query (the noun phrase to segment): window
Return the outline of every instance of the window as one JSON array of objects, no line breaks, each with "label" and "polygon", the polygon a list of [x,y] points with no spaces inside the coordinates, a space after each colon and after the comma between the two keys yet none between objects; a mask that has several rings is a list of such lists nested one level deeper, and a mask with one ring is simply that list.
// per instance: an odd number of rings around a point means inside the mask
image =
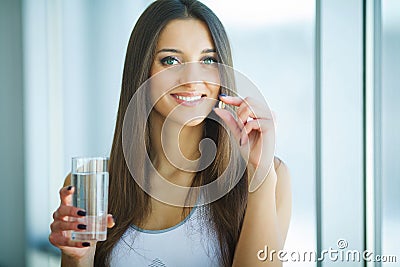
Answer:
[{"label": "window", "polygon": [[[277,155],[287,163],[292,174],[293,204],[292,218],[285,250],[292,252],[320,252],[325,249],[338,248],[338,241],[344,238],[348,249],[362,251],[370,248],[382,255],[396,255],[399,263],[398,245],[400,214],[398,193],[400,172],[398,165],[400,125],[398,121],[400,93],[398,89],[400,68],[400,6],[398,0],[361,0],[357,1],[335,0],[281,0],[215,1],[205,0],[225,25],[232,44],[235,67],[256,83],[277,115]],[[11,128],[24,133],[25,139],[4,131],[1,156],[7,159],[15,147],[23,147],[19,160],[3,168],[11,182],[4,189],[26,188],[25,204],[15,203],[16,211],[7,207],[6,216],[25,220],[25,225],[15,224],[13,230],[25,234],[16,235],[16,244],[24,244],[27,239],[27,266],[59,266],[59,252],[47,242],[52,213],[58,205],[58,190],[70,168],[71,156],[108,155],[111,147],[120,89],[125,52],[132,27],[143,10],[151,1],[120,1],[116,4],[109,1],[78,1],[26,0],[0,4],[1,19],[6,18],[4,10],[11,10],[22,15],[21,19],[13,15],[15,27],[1,29],[24,46],[11,49],[10,43],[0,42],[0,50],[19,54],[24,65],[19,66],[11,55],[0,62],[2,70],[12,66],[21,71],[13,75],[2,75],[6,91],[23,74],[24,82],[19,91],[2,95],[2,108],[16,114]],[[338,264],[326,258],[324,262],[288,262],[287,266],[332,266]],[[11,266],[18,257],[0,248],[0,265]],[[379,263],[351,262],[349,266],[380,266]],[[8,125],[9,119],[4,111],[0,117],[2,125]],[[25,165],[25,177],[13,170],[20,168]],[[246,95],[245,88],[238,88],[241,94]],[[24,257],[26,251],[20,250],[20,258]],[[394,264],[382,262],[382,267]],[[22,30],[17,27],[20,22]]]}]

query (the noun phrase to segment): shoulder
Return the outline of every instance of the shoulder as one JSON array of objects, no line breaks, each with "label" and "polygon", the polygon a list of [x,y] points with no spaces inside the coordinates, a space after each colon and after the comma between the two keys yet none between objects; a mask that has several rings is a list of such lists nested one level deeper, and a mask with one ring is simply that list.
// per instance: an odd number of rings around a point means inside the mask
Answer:
[{"label": "shoulder", "polygon": [[287,166],[283,160],[276,156],[274,158],[274,166],[276,174],[277,174],[278,180],[281,179],[289,179],[290,181],[290,175],[289,170]]},{"label": "shoulder", "polygon": [[283,240],[285,240],[287,235],[290,222],[292,206],[291,180],[289,170],[286,164],[282,160],[275,156],[274,161],[275,171],[277,176],[276,189],[275,188],[276,205],[276,209],[280,226],[282,233]]},{"label": "shoulder", "polygon": [[282,204],[289,202],[291,202],[291,178],[289,170],[287,166],[284,161],[277,157],[274,158],[274,163],[275,171],[277,176],[276,193],[277,206],[279,207]]}]

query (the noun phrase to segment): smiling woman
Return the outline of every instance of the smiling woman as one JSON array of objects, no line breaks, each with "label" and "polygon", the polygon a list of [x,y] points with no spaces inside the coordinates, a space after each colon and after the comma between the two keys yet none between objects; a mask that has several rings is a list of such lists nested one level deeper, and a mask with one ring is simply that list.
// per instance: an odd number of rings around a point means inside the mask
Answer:
[{"label": "smiling woman", "polygon": [[[275,160],[276,185],[274,192],[277,216],[265,204],[274,202],[259,198],[270,178],[255,193],[247,192],[246,187],[251,167],[244,176],[236,168],[247,167],[240,159],[249,145],[246,141],[248,135],[238,120],[253,119],[234,92],[220,88],[218,99],[207,96],[206,83],[195,77],[213,72],[218,64],[231,65],[230,44],[236,69],[245,72],[268,100],[277,116],[276,151],[290,167],[293,177],[293,213],[284,248],[288,252],[320,252],[331,247],[338,248],[339,240],[347,244],[350,250],[371,250],[376,255],[396,255],[399,262],[398,238],[400,234],[399,178],[400,126],[398,122],[400,95],[398,90],[400,67],[400,0],[362,1],[298,0],[201,0],[215,12],[229,34],[230,45],[221,25],[208,9],[197,3],[182,1],[157,1],[139,20],[126,51],[132,27],[142,13],[154,0],[92,1],[58,1],[16,0],[0,2],[0,124],[0,151],[2,178],[0,209],[3,220],[0,235],[4,241],[0,247],[0,266],[55,267],[60,265],[75,266],[105,265],[144,262],[138,266],[185,265],[226,265],[258,266],[247,261],[272,249],[275,234],[285,229],[288,215],[284,165]],[[69,242],[68,234],[86,226],[70,224],[69,220],[77,215],[69,200],[74,189],[68,190],[69,179],[61,191],[62,204],[57,193],[70,169],[71,156],[108,156],[113,143],[110,206],[117,223],[109,230],[107,242],[91,243]],[[219,176],[225,169],[230,178],[242,181],[231,193],[207,204],[200,198],[188,198],[193,206],[165,205],[164,197],[177,197],[163,185],[193,189],[220,181]],[[192,24],[192,29],[176,36],[180,41],[160,47],[162,35],[177,22],[182,22],[182,28]],[[185,49],[182,44],[204,30],[205,25],[213,45]],[[264,128],[259,130],[257,123],[250,123],[252,152],[256,151],[253,142],[260,132],[267,141]],[[311,267],[330,264],[325,256],[325,262],[285,263]],[[152,108],[151,118],[145,107],[167,100],[168,106]],[[147,152],[155,171],[147,172],[143,160]],[[238,94],[245,97],[249,95],[249,87],[237,85]],[[197,164],[204,164],[204,155],[211,155],[210,165],[200,171]],[[149,79],[162,85],[138,90]],[[133,162],[138,173],[150,174],[134,177],[127,164]],[[133,158],[129,161],[123,155],[124,139]],[[391,263],[368,262],[367,266],[395,266]],[[214,145],[213,154],[203,150],[204,144]],[[164,135],[158,138],[160,121],[164,122]],[[161,71],[151,75],[152,65],[159,64]],[[131,134],[129,141],[124,137],[122,123]],[[227,168],[225,161],[232,158],[235,168]],[[352,262],[351,266],[364,267],[365,262]],[[159,111],[165,108],[174,111],[163,115]],[[127,107],[130,100],[134,109],[129,113]],[[134,148],[143,143],[146,151]],[[123,123],[124,115],[129,115],[128,124]],[[276,227],[268,224],[277,217]],[[116,118],[119,97],[120,103],[117,125]],[[208,255],[221,257],[213,262]],[[259,125],[269,126],[266,118]],[[146,182],[152,182],[152,188],[146,188]],[[221,68],[217,68],[223,85]],[[124,68],[123,84],[121,89],[121,76]],[[144,183],[143,188],[138,181],[141,177]],[[196,86],[188,81],[196,79]],[[110,215],[109,226],[114,224]],[[259,106],[250,99],[249,104]]]},{"label": "smiling woman", "polygon": [[[119,107],[109,167],[110,178],[109,211],[117,219],[115,223],[110,214],[108,238],[104,243],[72,242],[67,232],[71,230],[83,229],[69,218],[86,216],[71,206],[71,196],[75,189],[69,186],[70,178],[66,179],[64,188],[60,190],[61,205],[54,213],[51,228],[50,242],[61,249],[63,266],[221,266],[282,266],[279,260],[260,262],[256,253],[267,243],[270,249],[279,250],[284,246],[290,220],[291,206],[290,176],[284,163],[277,158],[272,159],[274,148],[274,125],[270,110],[261,99],[238,97],[226,69],[222,68],[217,64],[233,67],[230,46],[223,26],[214,13],[199,1],[189,0],[160,0],[151,4],[140,17],[132,32],[126,55]],[[195,171],[187,169],[181,155],[188,161],[203,160],[201,148],[203,139],[213,140],[216,148],[215,157],[206,168]],[[227,177],[229,192],[210,203],[204,204],[200,201],[212,192],[195,190],[199,187],[216,181],[222,176]],[[160,179],[187,189],[179,204],[172,205],[157,196],[154,192],[169,193],[168,189],[160,184]],[[248,192],[249,184],[253,181],[265,181],[255,190]],[[234,108],[228,110],[214,107],[218,100]],[[131,138],[127,144],[124,131],[127,127]],[[193,205],[186,205],[188,199],[196,200]],[[145,189],[139,186],[137,179],[144,182]],[[148,166],[145,156],[151,158]],[[213,190],[225,185],[219,183]],[[147,110],[151,111],[147,118]]]},{"label": "smiling woman", "polygon": [[[219,82],[209,83],[218,79],[219,75],[217,68],[210,68],[210,66],[217,62],[217,54],[214,47],[214,43],[207,26],[204,22],[193,18],[171,20],[164,29],[163,29],[157,42],[156,53],[150,72],[151,77],[174,66],[168,74],[168,81],[172,79],[176,86],[172,87],[161,78],[153,78],[151,83],[152,97],[155,104],[151,119],[156,121],[160,114],[162,116],[158,118],[160,125],[165,117],[169,116],[174,120],[181,116],[181,124],[187,123],[191,126],[198,125],[211,111],[215,101],[203,101],[206,99],[217,99],[220,89]],[[197,72],[203,72],[205,67],[208,71],[212,70],[212,78],[207,74],[207,81],[200,81],[200,76],[204,76]],[[184,64],[185,68],[181,71],[177,70],[178,65]],[[186,63],[198,62],[202,64],[188,64]],[[183,107],[191,108],[185,110]],[[163,78],[167,76],[164,73]],[[183,108],[176,108],[180,106]]]}]

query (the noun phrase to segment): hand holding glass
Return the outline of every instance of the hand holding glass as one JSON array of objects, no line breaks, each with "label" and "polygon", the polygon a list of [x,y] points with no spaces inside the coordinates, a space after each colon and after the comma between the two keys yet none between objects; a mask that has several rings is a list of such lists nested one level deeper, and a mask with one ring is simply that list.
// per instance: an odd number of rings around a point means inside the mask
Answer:
[{"label": "hand holding glass", "polygon": [[73,197],[73,206],[74,206],[86,211],[86,216],[78,219],[79,223],[86,225],[86,230],[82,231],[72,231],[71,235],[71,239],[75,241],[102,241],[106,240],[107,234],[108,193],[109,176],[108,169],[108,158],[82,158],[78,157],[72,159],[71,183],[76,188]]}]

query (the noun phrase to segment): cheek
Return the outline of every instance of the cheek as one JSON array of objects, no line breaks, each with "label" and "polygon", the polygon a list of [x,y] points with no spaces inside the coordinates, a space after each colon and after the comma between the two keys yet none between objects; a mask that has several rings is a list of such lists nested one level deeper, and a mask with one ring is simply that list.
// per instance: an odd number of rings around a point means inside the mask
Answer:
[{"label": "cheek", "polygon": [[207,87],[210,92],[212,98],[216,99],[220,93],[220,85],[218,84],[212,84],[208,83],[207,86]]},{"label": "cheek", "polygon": [[162,69],[157,71],[157,68],[152,68],[152,75],[148,81],[149,83],[151,92],[150,93],[153,104],[158,100],[162,100],[165,96],[167,94],[172,90],[178,85],[178,79],[176,73],[170,70],[161,68]]},{"label": "cheek", "polygon": [[164,103],[163,99],[161,99],[153,106],[153,110],[160,114],[164,117],[166,117],[170,114],[171,110],[172,109],[169,109],[167,104],[165,103]]},{"label": "cheek", "polygon": [[206,83],[206,85],[211,94],[213,98],[215,98],[220,94],[221,86],[221,82],[220,78],[219,71],[215,70],[211,72],[210,73],[208,81],[210,81]]},{"label": "cheek", "polygon": [[165,92],[161,89],[160,91],[162,84],[152,83],[151,88],[150,86],[151,105],[155,111],[156,111],[165,117],[172,111],[171,103],[168,100],[169,95],[165,95]]}]

